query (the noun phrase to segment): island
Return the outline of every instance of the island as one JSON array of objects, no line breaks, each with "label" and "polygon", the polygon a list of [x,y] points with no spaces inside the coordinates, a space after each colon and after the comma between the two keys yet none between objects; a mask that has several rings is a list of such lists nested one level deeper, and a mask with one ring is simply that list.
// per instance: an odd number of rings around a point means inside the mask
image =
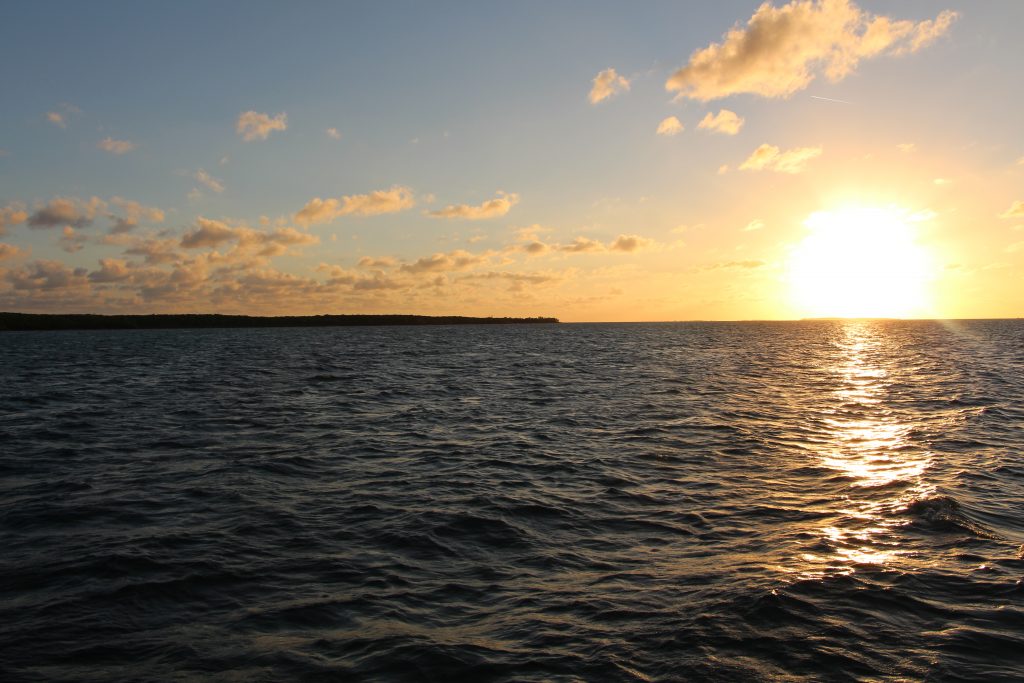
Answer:
[{"label": "island", "polygon": [[392,314],[359,314],[296,316],[259,316],[212,314],[160,314],[138,315],[62,314],[41,314],[0,312],[0,331],[106,330],[113,329],[243,328],[280,327],[333,327],[356,326],[540,324],[558,323],[559,319],[551,317],[530,317],[526,318],[498,317],[438,316]]}]

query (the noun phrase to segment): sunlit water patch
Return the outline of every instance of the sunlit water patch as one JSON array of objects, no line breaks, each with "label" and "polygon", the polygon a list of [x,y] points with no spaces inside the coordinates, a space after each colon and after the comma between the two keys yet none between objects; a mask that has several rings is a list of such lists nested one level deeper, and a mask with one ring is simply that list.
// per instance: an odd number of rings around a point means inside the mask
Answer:
[{"label": "sunlit water patch", "polygon": [[1015,680],[1024,675],[1024,567],[1019,548],[1024,539],[1024,324],[1012,322],[816,322],[782,323],[28,333],[0,335],[0,577],[0,670],[3,680],[470,680]]}]

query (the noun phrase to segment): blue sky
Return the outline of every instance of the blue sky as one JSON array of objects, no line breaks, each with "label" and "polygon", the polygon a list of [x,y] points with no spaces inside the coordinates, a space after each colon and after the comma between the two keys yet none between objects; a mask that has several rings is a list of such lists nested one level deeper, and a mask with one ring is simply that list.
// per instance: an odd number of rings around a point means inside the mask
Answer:
[{"label": "blue sky", "polygon": [[[798,317],[827,310],[801,310],[786,266],[811,214],[877,205],[907,217],[932,262],[927,297],[902,315],[1021,316],[1022,233],[1014,202],[1024,198],[1024,143],[1020,134],[1021,3],[818,3],[720,3],[707,7],[683,3],[20,3],[6,8],[9,33],[0,49],[0,79],[8,93],[0,113],[0,206],[8,211],[0,263],[0,309],[13,310],[296,312],[392,312],[543,315],[582,320]],[[665,89],[668,78],[732,29],[749,38],[761,13],[768,51],[749,55],[735,87],[679,93]],[[364,197],[399,189],[409,195],[405,204],[296,220],[313,199]],[[770,12],[791,13],[820,31],[836,29],[834,44],[787,37]],[[745,164],[762,145],[806,153],[799,165]],[[32,218],[57,199],[83,214],[67,225]],[[237,125],[247,111],[282,124],[247,141]],[[697,127],[704,117],[726,110],[743,121],[736,132]],[[621,87],[597,102],[588,96],[600,74],[611,68]],[[772,91],[793,78],[804,68],[811,80],[785,93]],[[875,46],[864,32],[905,22]],[[676,135],[658,135],[659,122],[674,116],[683,127]],[[222,227],[207,238],[181,242],[211,221]],[[769,59],[792,63],[789,73],[766,71]],[[112,233],[116,219],[133,211],[131,228]],[[857,277],[874,277],[868,263]]]}]

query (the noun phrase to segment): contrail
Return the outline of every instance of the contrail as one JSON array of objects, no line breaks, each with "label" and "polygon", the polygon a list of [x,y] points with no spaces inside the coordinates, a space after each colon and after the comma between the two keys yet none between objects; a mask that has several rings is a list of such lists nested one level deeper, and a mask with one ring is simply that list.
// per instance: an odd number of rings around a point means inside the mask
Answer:
[{"label": "contrail", "polygon": [[825,97],[811,95],[810,97],[816,99],[834,102],[841,103],[850,104],[854,104],[851,102],[839,99],[836,99]]}]

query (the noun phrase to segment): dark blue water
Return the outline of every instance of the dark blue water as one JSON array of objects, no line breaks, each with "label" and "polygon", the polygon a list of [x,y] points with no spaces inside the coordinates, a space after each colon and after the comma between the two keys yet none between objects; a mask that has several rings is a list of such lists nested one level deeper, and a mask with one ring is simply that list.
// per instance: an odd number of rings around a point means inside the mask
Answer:
[{"label": "dark blue water", "polygon": [[0,674],[3,681],[239,681],[430,680],[448,681],[817,680],[1011,680],[1024,678],[1024,322],[825,322],[800,323],[594,325],[7,333],[0,335]]}]

